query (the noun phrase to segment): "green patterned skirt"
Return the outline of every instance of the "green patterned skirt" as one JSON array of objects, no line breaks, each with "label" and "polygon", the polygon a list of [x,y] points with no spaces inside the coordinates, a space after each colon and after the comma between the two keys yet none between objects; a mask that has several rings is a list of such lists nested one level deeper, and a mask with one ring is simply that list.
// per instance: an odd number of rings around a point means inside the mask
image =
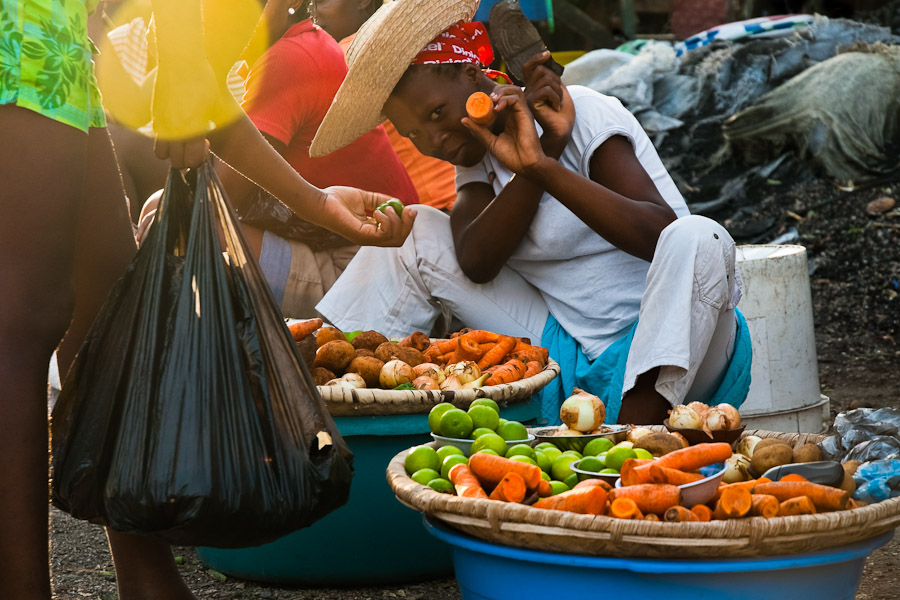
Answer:
[{"label": "green patterned skirt", "polygon": [[91,127],[104,127],[106,123],[92,63],[92,53],[96,50],[86,34],[86,17],[96,4],[94,0],[0,0],[0,104],[14,104],[31,110],[86,132]]}]

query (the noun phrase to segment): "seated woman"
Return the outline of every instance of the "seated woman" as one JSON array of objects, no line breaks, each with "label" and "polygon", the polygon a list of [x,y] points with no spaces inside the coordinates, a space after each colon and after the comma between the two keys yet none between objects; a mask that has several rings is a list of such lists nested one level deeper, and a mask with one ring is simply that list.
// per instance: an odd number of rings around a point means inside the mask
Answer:
[{"label": "seated woman", "polygon": [[[384,5],[359,33],[349,52],[349,72],[311,147],[313,156],[328,153],[350,141],[386,117],[425,154],[456,164],[457,201],[450,216],[422,207],[410,237],[399,250],[363,249],[317,308],[338,327],[349,330],[377,327],[386,335],[401,336],[415,330],[429,331],[442,311],[449,310],[466,325],[524,337],[547,348],[562,367],[562,375],[545,395],[544,416],[555,422],[560,402],[576,385],[603,398],[609,422],[660,423],[671,406],[695,400],[740,405],[749,388],[750,350],[746,324],[736,308],[741,293],[733,240],[722,226],[704,217],[692,216],[643,129],[619,101],[576,85],[568,89],[542,64],[548,53],[526,63],[526,89],[497,85],[480,69],[493,55],[482,25],[460,21],[473,17],[477,0],[411,0]],[[465,102],[477,90],[491,95],[496,121],[487,128],[466,117]],[[438,37],[417,15],[442,15]]]}]

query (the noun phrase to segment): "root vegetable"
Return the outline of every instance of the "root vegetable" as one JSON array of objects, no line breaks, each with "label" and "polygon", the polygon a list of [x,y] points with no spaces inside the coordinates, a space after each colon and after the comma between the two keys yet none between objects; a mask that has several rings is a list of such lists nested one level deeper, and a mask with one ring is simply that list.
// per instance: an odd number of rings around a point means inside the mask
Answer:
[{"label": "root vegetable", "polygon": [[449,471],[448,476],[455,489],[458,496],[462,497],[487,499],[488,497],[477,478],[465,464],[460,463],[453,466]]},{"label": "root vegetable", "polygon": [[470,457],[468,465],[471,470],[483,484],[490,486],[497,485],[507,472],[517,472],[523,479],[528,489],[535,489],[541,479],[541,469],[535,465],[517,461],[494,455],[479,452],[474,454]]},{"label": "root vegetable", "polygon": [[790,482],[779,481],[757,485],[753,489],[753,493],[773,495],[781,501],[806,495],[815,505],[818,510],[841,510],[846,508],[849,501],[850,494],[846,490],[809,482]]},{"label": "root vegetable", "polygon": [[704,420],[706,428],[712,431],[730,429],[728,417],[721,410],[716,407],[712,407],[707,413]]},{"label": "root vegetable", "polygon": [[481,375],[481,370],[474,361],[463,361],[448,366],[445,370],[446,376],[456,376],[459,381],[463,385],[478,379]]},{"label": "root vegetable", "polygon": [[439,385],[446,377],[444,370],[436,364],[428,362],[413,367],[414,372],[417,377],[422,376],[427,376],[433,379]]},{"label": "root vegetable", "polygon": [[696,516],[698,521],[705,522],[709,522],[712,518],[712,510],[707,506],[703,504],[699,504],[691,507],[691,512]]},{"label": "root vegetable", "polygon": [[380,386],[386,389],[393,389],[393,388],[413,380],[415,376],[412,367],[399,359],[394,359],[385,363],[381,370],[379,377]]},{"label": "root vegetable", "polygon": [[[730,444],[721,443],[703,443],[669,453],[656,459],[655,464],[664,467],[688,471],[692,471],[727,460],[732,454]],[[649,472],[649,466],[646,464],[636,467],[635,471]]]},{"label": "root vegetable", "polygon": [[616,518],[632,520],[638,520],[645,519],[636,502],[630,498],[617,498],[611,502],[609,509],[609,516]]},{"label": "root vegetable", "polygon": [[329,381],[335,378],[335,374],[327,369],[323,367],[314,367],[312,371],[313,380],[317,386],[325,385]]},{"label": "root vegetable", "polygon": [[728,425],[727,429],[735,429],[741,427],[741,418],[738,409],[729,404],[723,403],[715,406],[718,410],[726,416]]},{"label": "root vegetable", "polygon": [[630,429],[626,435],[626,441],[636,442],[639,439],[643,437],[648,436],[654,433],[653,431],[646,427],[635,427]]},{"label": "root vegetable", "polygon": [[607,492],[602,487],[588,487],[586,488],[572,489],[562,493],[540,499],[533,506],[537,508],[558,510],[584,514],[602,515],[605,509],[607,498]]},{"label": "root vegetable", "polygon": [[369,388],[377,388],[380,384],[380,375],[385,363],[374,357],[358,356],[351,361],[347,368],[347,373],[356,373],[361,376]]},{"label": "root vegetable", "polygon": [[750,514],[754,516],[761,516],[765,518],[772,518],[778,515],[780,508],[780,504],[776,497],[764,494],[753,494],[751,497],[752,502]]},{"label": "root vegetable", "polygon": [[618,498],[629,498],[635,501],[642,513],[650,513],[663,514],[668,508],[681,503],[681,491],[677,486],[669,484],[658,484],[648,483],[616,488],[610,493],[610,497],[614,500]]},{"label": "root vegetable", "polygon": [[291,323],[288,327],[294,340],[298,341],[317,330],[323,325],[323,320],[320,318],[315,318]]},{"label": "root vegetable", "polygon": [[386,363],[394,359],[398,359],[413,367],[426,362],[423,354],[413,348],[400,346],[391,342],[386,342],[379,345],[375,350],[375,356]]},{"label": "root vegetable", "polygon": [[799,496],[782,501],[779,508],[779,516],[790,516],[812,514],[816,514],[817,510],[813,501],[808,496]]},{"label": "root vegetable", "polygon": [[399,346],[411,347],[423,353],[430,345],[431,341],[428,335],[420,331],[416,331],[399,342]]},{"label": "root vegetable", "polygon": [[462,389],[462,385],[456,375],[452,375],[445,378],[444,381],[439,384],[439,389],[447,391],[452,391]]},{"label": "root vegetable", "polygon": [[494,122],[496,115],[493,102],[489,96],[483,92],[475,92],[469,96],[466,102],[466,111],[469,118],[476,123],[486,126],[490,126]]},{"label": "root vegetable", "polygon": [[752,458],[756,446],[763,439],[757,436],[752,435],[741,438],[736,447],[736,452],[745,456],[749,459]]},{"label": "root vegetable", "polygon": [[727,486],[722,490],[713,512],[713,518],[722,520],[742,517],[746,515],[750,512],[752,505],[752,499],[749,491],[741,487]]},{"label": "root vegetable", "polygon": [[679,440],[670,434],[661,432],[648,432],[648,435],[639,436],[633,439],[633,448],[641,448],[646,450],[655,456],[661,456],[683,448],[683,446]]},{"label": "root vegetable", "polygon": [[760,445],[758,444],[751,460],[751,467],[754,472],[759,475],[766,473],[770,469],[782,465],[791,463],[793,456],[791,447],[786,444],[780,445],[769,445],[760,449]]},{"label": "root vegetable", "polygon": [[599,427],[605,419],[606,411],[603,402],[596,396],[588,393],[578,388],[574,388],[573,395],[566,399],[560,407],[560,419],[568,428],[582,432],[589,432]]},{"label": "root vegetable", "polygon": [[668,421],[670,426],[677,429],[700,429],[703,424],[700,417],[696,411],[688,406],[682,405],[674,407],[670,412]]},{"label": "root vegetable", "polygon": [[389,341],[387,337],[377,331],[371,330],[360,332],[355,336],[352,343],[355,349],[366,349],[374,352],[380,345]]},{"label": "root vegetable", "polygon": [[667,522],[680,522],[699,521],[698,516],[688,509],[682,506],[673,506],[666,511],[662,519]]},{"label": "root vegetable", "polygon": [[723,477],[723,482],[729,484],[746,481],[751,478],[749,471],[751,463],[751,459],[742,454],[736,454],[725,460],[725,473]]},{"label": "root vegetable", "polygon": [[331,371],[336,374],[343,373],[355,356],[355,350],[351,344],[345,340],[334,340],[326,343],[317,350],[314,367],[323,367]]},{"label": "root vegetable", "polygon": [[816,462],[822,460],[822,454],[820,449],[816,443],[807,443],[805,444],[799,445],[793,449],[793,457],[792,462],[797,463]]},{"label": "root vegetable", "polygon": [[367,387],[366,381],[359,374],[355,373],[345,373],[341,378],[344,387],[348,387],[356,389],[365,388]]},{"label": "root vegetable", "polygon": [[316,333],[316,338],[317,344],[320,348],[330,341],[346,341],[346,337],[342,331],[334,327],[329,326],[327,327],[321,327]]},{"label": "root vegetable", "polygon": [[489,495],[490,499],[508,502],[522,502],[526,494],[526,486],[521,475],[514,472],[507,472],[497,484]]},{"label": "root vegetable", "polygon": [[436,381],[432,378],[428,376],[424,375],[414,378],[412,382],[413,387],[417,390],[439,390],[440,388]]},{"label": "root vegetable", "polygon": [[704,478],[703,474],[680,471],[676,469],[665,468],[650,462],[650,470],[649,468],[650,478],[652,483],[666,483],[678,486],[696,482]]}]

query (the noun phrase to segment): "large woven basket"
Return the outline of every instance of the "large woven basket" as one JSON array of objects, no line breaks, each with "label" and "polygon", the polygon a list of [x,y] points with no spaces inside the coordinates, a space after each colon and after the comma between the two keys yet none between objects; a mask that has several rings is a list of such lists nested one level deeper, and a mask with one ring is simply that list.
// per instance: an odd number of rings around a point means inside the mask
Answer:
[{"label": "large woven basket", "polygon": [[[599,556],[663,558],[735,558],[803,553],[841,546],[875,536],[900,526],[900,497],[857,509],[828,513],[767,519],[760,517],[723,521],[676,523],[636,521],[534,508],[526,505],[459,497],[439,493],[410,479],[404,469],[405,451],[394,457],[387,468],[387,480],[398,499],[403,503],[470,535],[490,542],[535,550]],[[786,434],[764,431],[747,431],[743,434],[782,438],[790,444],[820,441],[824,436],[809,434]]]},{"label": "large woven basket", "polygon": [[375,416],[421,414],[427,414],[436,403],[449,402],[464,409],[476,398],[491,398],[502,406],[527,399],[559,375],[559,365],[551,359],[542,371],[532,377],[511,383],[471,389],[442,391],[410,390],[400,391],[369,388],[350,389],[333,386],[319,386],[318,389],[331,415],[339,417],[346,416]]}]

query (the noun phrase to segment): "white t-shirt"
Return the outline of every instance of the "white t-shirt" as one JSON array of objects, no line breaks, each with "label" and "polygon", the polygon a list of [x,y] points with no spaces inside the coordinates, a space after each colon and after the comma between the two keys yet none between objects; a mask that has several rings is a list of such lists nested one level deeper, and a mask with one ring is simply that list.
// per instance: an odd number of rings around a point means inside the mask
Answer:
[{"label": "white t-shirt", "polygon": [[[615,247],[591,229],[558,200],[545,193],[530,228],[507,264],[541,292],[551,313],[577,341],[590,359],[596,358],[613,342],[624,334],[637,319],[649,264]],[[569,169],[589,179],[590,160],[597,148],[611,136],[621,135],[630,141],[640,162],[665,200],[679,217],[690,214],[686,203],[662,163],[654,147],[634,116],[614,97],[606,96],[581,86],[569,86],[569,91],[575,104],[576,119],[571,138],[559,162]],[[492,185],[494,192],[498,194],[514,174],[489,153],[474,167],[456,167],[456,190],[469,183],[482,182]]]}]

